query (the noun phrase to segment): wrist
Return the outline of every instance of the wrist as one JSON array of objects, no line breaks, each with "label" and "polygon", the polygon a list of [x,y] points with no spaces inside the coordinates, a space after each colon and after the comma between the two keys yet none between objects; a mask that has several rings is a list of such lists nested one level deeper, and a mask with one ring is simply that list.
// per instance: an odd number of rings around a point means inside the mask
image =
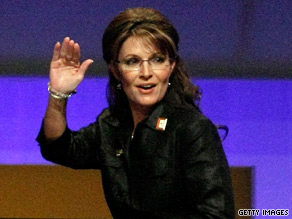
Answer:
[{"label": "wrist", "polygon": [[73,95],[77,93],[77,91],[75,90],[67,94],[68,93],[64,93],[56,90],[52,88],[50,82],[48,84],[48,91],[50,94],[50,96],[56,99],[67,99],[71,97]]}]

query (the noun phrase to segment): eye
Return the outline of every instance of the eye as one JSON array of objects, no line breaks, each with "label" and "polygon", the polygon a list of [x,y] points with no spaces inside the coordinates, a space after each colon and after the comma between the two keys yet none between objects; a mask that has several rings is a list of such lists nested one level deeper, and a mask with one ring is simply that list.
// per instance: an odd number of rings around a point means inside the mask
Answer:
[{"label": "eye", "polygon": [[136,65],[138,64],[140,60],[137,58],[131,58],[126,60],[125,59],[124,64],[129,66]]},{"label": "eye", "polygon": [[151,62],[159,64],[160,63],[164,63],[166,58],[162,56],[156,56],[152,58],[151,61]]}]

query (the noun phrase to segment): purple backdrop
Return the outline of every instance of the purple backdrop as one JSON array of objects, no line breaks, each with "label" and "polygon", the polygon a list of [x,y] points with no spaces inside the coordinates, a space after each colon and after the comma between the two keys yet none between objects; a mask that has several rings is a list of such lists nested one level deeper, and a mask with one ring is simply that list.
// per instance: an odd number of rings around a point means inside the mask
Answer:
[{"label": "purple backdrop", "polygon": [[[255,185],[254,208],[291,208],[292,200],[291,195],[292,161],[292,81],[282,80],[245,80],[199,79],[195,81],[202,87],[204,95],[201,105],[204,112],[215,124],[227,124],[230,130],[230,134],[224,142],[224,147],[231,166],[255,166]],[[0,164],[49,164],[41,156],[35,139],[39,130],[48,100],[47,86],[48,78],[38,77],[0,77],[0,160]],[[69,100],[68,121],[71,128],[77,129],[94,121],[96,117],[107,104],[105,96],[107,78],[87,78],[80,86],[77,94]]]}]

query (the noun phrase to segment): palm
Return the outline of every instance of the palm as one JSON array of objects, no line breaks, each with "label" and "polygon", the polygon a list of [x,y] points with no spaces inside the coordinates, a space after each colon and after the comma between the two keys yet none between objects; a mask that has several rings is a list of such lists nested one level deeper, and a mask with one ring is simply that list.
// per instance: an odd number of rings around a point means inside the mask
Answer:
[{"label": "palm", "polygon": [[53,57],[50,68],[50,77],[51,85],[54,89],[64,93],[69,93],[76,89],[76,87],[80,84],[84,77],[86,71],[89,66],[93,61],[89,59],[80,64],[80,46],[68,37],[63,40],[62,46],[59,42],[55,45]]}]

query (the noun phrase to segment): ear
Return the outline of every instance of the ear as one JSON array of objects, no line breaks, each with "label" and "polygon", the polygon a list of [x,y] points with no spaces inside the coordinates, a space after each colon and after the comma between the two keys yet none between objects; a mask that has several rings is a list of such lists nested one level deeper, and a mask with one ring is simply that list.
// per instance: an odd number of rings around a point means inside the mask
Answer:
[{"label": "ear", "polygon": [[174,60],[173,64],[172,62],[170,67],[172,71],[172,73],[176,65],[176,62]]},{"label": "ear", "polygon": [[116,65],[112,63],[108,64],[108,67],[110,71],[118,81],[121,81],[121,75],[119,70],[117,66],[118,65]]}]

